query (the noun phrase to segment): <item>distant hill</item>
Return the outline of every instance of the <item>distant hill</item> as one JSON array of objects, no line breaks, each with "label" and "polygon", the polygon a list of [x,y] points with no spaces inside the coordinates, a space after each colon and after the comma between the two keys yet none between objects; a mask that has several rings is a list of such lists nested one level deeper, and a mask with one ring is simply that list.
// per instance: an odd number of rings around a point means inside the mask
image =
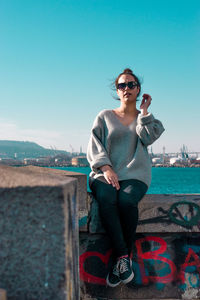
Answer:
[{"label": "distant hill", "polygon": [[17,159],[32,158],[36,158],[44,156],[53,156],[57,155],[62,154],[70,155],[70,153],[65,151],[59,150],[57,150],[47,149],[37,144],[37,143],[25,141],[16,141],[4,140],[0,140],[0,157],[10,158],[14,158],[17,154]]}]

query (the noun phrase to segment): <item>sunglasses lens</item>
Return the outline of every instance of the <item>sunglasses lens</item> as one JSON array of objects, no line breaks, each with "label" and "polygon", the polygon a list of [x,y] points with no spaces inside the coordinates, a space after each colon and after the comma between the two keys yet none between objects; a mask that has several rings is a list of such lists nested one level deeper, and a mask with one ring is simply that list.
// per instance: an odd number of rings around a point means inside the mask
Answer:
[{"label": "sunglasses lens", "polygon": [[127,84],[129,89],[134,89],[137,85],[133,82],[128,82],[128,84]]},{"label": "sunglasses lens", "polygon": [[122,90],[125,89],[126,85],[125,83],[119,83],[118,85],[118,89]]},{"label": "sunglasses lens", "polygon": [[119,90],[124,90],[126,87],[127,85],[129,89],[134,89],[137,85],[138,84],[132,81],[131,81],[127,83],[119,83],[117,87]]},{"label": "sunglasses lens", "polygon": [[132,89],[134,85],[133,82],[128,82],[127,86],[128,86],[129,89]]}]

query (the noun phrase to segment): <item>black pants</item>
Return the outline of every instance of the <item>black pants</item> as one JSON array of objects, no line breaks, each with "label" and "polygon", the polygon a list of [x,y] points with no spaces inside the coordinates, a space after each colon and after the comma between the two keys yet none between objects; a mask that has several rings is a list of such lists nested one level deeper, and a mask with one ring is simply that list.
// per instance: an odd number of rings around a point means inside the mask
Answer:
[{"label": "black pants", "polygon": [[115,256],[118,257],[125,255],[130,255],[131,252],[137,225],[138,221],[138,203],[146,193],[148,188],[146,184],[138,180],[132,179],[125,180],[119,181],[120,187],[118,191],[111,185],[101,181],[99,179],[95,179],[91,185],[91,189],[95,198],[99,204],[99,209],[102,222],[105,229],[111,240]]}]

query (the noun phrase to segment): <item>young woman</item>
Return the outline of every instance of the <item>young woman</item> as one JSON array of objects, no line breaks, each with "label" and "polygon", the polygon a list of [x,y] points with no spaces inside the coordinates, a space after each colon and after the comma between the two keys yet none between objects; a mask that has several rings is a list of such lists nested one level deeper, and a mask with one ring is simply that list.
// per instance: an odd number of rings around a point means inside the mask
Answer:
[{"label": "young woman", "polygon": [[143,98],[140,107],[140,112],[136,107],[136,102],[141,90],[141,85],[137,76],[130,69],[126,69],[115,79],[115,85],[117,93],[120,99],[120,106],[112,110],[103,110],[97,116],[94,122],[88,146],[87,157],[92,170],[89,181],[92,192],[99,204],[101,219],[106,231],[110,238],[112,244],[114,257],[114,263],[106,279],[108,285],[115,288],[121,281],[126,284],[132,280],[134,276],[130,257],[138,220],[138,203],[146,193],[151,181],[151,164],[147,149],[164,131],[163,124],[147,111],[152,101],[150,94],[143,94]]}]

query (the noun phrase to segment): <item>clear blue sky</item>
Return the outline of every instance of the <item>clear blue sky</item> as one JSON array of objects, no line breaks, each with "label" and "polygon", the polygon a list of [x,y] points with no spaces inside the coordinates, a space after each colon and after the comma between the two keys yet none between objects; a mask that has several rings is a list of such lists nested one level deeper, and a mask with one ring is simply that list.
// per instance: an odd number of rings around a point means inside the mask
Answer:
[{"label": "clear blue sky", "polygon": [[81,148],[86,151],[91,127],[96,114],[103,109],[111,109],[117,107],[119,102],[113,99],[109,83],[126,67],[130,67],[143,81],[142,92],[150,93],[153,99],[150,109],[154,116],[162,121],[166,130],[160,139],[153,144],[153,152],[161,152],[164,145],[167,152],[178,151],[184,143],[190,151],[200,151],[200,78],[199,74],[200,66],[200,0],[162,0],[144,0],[138,1],[130,0],[27,0],[0,0],[0,97],[1,101],[0,124],[0,139],[34,141],[48,148],[52,147],[71,151],[70,144],[76,152]]}]

